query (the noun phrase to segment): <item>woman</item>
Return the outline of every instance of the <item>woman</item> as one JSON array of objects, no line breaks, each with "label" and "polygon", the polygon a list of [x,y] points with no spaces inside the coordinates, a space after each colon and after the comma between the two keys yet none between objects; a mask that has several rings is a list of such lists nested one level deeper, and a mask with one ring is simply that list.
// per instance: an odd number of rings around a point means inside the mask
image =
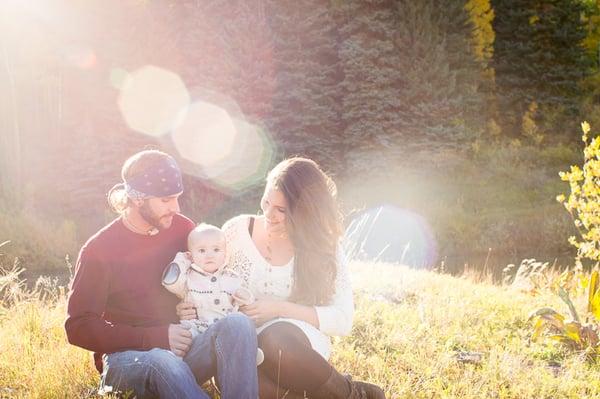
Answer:
[{"label": "woman", "polygon": [[241,215],[230,220],[223,227],[227,240],[228,265],[240,274],[257,299],[254,303],[239,308],[257,324],[259,347],[264,351],[265,359],[258,369],[260,398],[301,398],[305,396],[312,398],[384,398],[383,390],[374,385],[352,380],[336,371],[327,361],[331,352],[330,335],[347,335],[351,329],[354,307],[347,269],[339,247],[339,241],[342,233],[341,216],[337,205],[335,184],[314,161],[303,158],[290,158],[280,163],[269,173],[264,194],[261,201],[262,216]]}]

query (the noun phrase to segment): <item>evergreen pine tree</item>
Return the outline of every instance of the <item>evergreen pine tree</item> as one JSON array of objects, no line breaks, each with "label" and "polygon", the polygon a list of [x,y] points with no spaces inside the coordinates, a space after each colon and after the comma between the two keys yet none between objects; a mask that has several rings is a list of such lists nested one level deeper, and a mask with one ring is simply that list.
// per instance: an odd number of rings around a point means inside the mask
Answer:
[{"label": "evergreen pine tree", "polygon": [[183,76],[191,88],[200,88],[226,96],[234,100],[246,116],[255,121],[268,118],[271,113],[275,83],[273,64],[273,43],[263,1],[255,1],[251,2],[239,1],[210,0],[201,2],[187,0],[180,8],[179,19],[184,25],[173,27],[178,33],[177,42],[184,57]]},{"label": "evergreen pine tree", "polygon": [[545,110],[557,111],[563,109],[571,113],[576,110],[579,93],[577,87],[579,81],[586,75],[588,66],[582,42],[586,34],[581,22],[582,4],[576,0],[492,0],[495,16],[493,25],[496,35],[492,65],[494,69],[498,102],[502,113],[500,124],[505,134],[516,135],[520,134],[522,117],[527,111],[532,102],[539,104],[543,115]]},{"label": "evergreen pine tree", "polygon": [[[457,101],[457,106],[454,111],[454,122],[458,122],[460,129],[472,131],[480,129],[484,122],[484,116],[482,110],[487,106],[483,103],[480,90],[484,76],[483,73],[487,65],[479,59],[473,44],[473,35],[481,29],[472,19],[464,0],[437,0],[432,7],[440,14],[433,17],[440,20],[440,27],[445,36],[445,53],[448,59],[449,70],[456,76],[456,87],[452,95]],[[455,139],[462,140],[470,135],[470,132],[465,132],[465,137]],[[489,44],[484,50],[489,52]],[[458,136],[463,136],[459,131]]]},{"label": "evergreen pine tree", "polygon": [[343,111],[346,139],[353,143],[354,155],[349,156],[356,168],[378,161],[384,164],[390,161],[397,162],[424,148],[456,147],[464,139],[466,130],[478,128],[480,122],[480,102],[478,91],[482,67],[473,54],[472,45],[472,24],[461,0],[449,1],[426,0],[420,2],[375,0],[367,2],[351,1],[343,3],[339,10],[341,41],[340,50],[344,71],[344,86]]},{"label": "evergreen pine tree", "polygon": [[336,30],[328,3],[316,0],[299,1],[289,0],[272,0],[268,2],[269,20],[274,39],[274,59],[276,71],[276,86],[273,102],[273,114],[267,124],[287,155],[305,155],[313,158],[330,171],[338,172],[342,170],[343,142],[338,87],[340,80],[339,60],[336,45]]},{"label": "evergreen pine tree", "polygon": [[537,2],[535,10],[535,16],[530,20],[535,30],[534,35],[536,48],[539,52],[539,61],[537,65],[539,73],[538,78],[541,84],[538,89],[541,94],[536,101],[542,104],[557,104],[574,111],[577,106],[577,100],[580,96],[579,83],[583,77],[587,76],[589,65],[583,42],[586,36],[586,31],[581,19],[584,8],[581,1],[575,0],[547,0]]},{"label": "evergreen pine tree", "polygon": [[[401,92],[406,83],[405,78],[400,70],[401,56],[394,45],[394,34],[397,17],[395,1],[383,0],[360,1],[353,0],[336,3],[336,18],[339,28],[339,54],[342,66],[343,80],[341,85],[342,93],[342,118],[346,143],[345,149],[350,173],[367,167],[382,170],[378,167],[385,163],[383,151],[390,152],[400,146],[400,139],[403,123],[402,116],[399,112],[402,106]],[[377,160],[383,161],[378,166]]]}]

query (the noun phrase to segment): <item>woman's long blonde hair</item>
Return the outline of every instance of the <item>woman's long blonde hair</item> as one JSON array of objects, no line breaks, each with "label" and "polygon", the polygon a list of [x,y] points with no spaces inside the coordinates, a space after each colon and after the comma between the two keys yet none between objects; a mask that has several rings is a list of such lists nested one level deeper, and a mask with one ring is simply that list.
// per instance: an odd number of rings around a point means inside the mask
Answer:
[{"label": "woman's long blonde hair", "polygon": [[287,202],[286,219],[287,231],[295,250],[295,262],[291,300],[308,305],[322,305],[330,303],[335,290],[335,281],[337,274],[337,261],[338,242],[342,233],[342,219],[337,200],[337,190],[334,182],[313,160],[299,157],[293,157],[283,161],[273,168],[267,178],[267,185],[282,192]]}]

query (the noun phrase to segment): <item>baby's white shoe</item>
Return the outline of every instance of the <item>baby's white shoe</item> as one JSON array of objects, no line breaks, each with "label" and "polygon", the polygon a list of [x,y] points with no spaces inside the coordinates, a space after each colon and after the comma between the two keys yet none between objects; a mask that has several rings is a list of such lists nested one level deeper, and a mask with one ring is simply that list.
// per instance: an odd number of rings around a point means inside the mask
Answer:
[{"label": "baby's white shoe", "polygon": [[264,353],[261,348],[257,348],[256,365],[258,366],[263,363],[264,359]]}]

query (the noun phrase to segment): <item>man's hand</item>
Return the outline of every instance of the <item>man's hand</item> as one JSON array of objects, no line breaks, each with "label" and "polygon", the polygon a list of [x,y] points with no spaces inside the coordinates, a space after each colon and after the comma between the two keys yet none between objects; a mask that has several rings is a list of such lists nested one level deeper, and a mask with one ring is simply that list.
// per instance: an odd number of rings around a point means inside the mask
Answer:
[{"label": "man's hand", "polygon": [[179,324],[170,324],[168,330],[168,335],[170,350],[176,355],[183,358],[188,351],[192,342],[192,335],[191,331],[187,328]]},{"label": "man's hand", "polygon": [[183,301],[176,305],[176,313],[180,320],[188,320],[197,319],[197,314],[195,306],[192,303]]}]

